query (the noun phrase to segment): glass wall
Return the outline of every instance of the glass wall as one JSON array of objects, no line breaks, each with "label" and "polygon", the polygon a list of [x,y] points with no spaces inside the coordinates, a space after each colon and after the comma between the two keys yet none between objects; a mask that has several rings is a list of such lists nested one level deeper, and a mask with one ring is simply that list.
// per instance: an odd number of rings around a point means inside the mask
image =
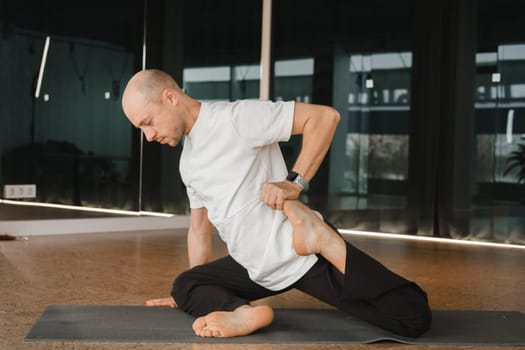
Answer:
[{"label": "glass wall", "polygon": [[476,142],[475,149],[476,169],[475,188],[473,203],[475,210],[472,219],[472,229],[476,239],[503,242],[521,243],[525,242],[525,163],[525,120],[523,115],[525,111],[525,44],[500,44],[494,52],[482,52],[477,54],[476,95],[475,109],[476,113]]},{"label": "glass wall", "polygon": [[[140,46],[140,32],[132,22],[136,20],[141,23],[143,5],[140,1],[115,3],[111,7],[104,6],[105,11],[100,11],[102,3],[92,2],[79,8],[56,1],[32,1],[26,2],[6,1],[0,13],[2,24],[2,35],[0,39],[0,137],[0,172],[2,185],[36,184],[36,201],[84,206],[137,210],[137,165],[133,159],[130,127],[123,115],[120,104],[120,95],[125,84],[140,62],[137,50]],[[17,199],[17,194],[4,193],[4,197]],[[92,18],[97,18],[95,26]]]},{"label": "glass wall", "polygon": [[[368,229],[401,232],[411,229],[405,223],[396,227],[392,226],[392,212],[401,217],[400,213],[407,208],[407,191],[409,144],[410,86],[412,56],[410,52],[397,52],[368,54],[339,52],[336,56],[336,63],[334,77],[334,104],[343,116],[336,138],[337,144],[331,154],[329,211],[333,214],[333,221],[340,227],[351,228],[355,225]],[[369,214],[375,212],[375,218]]]},{"label": "glass wall", "polygon": [[[411,226],[401,219],[406,211],[407,192],[411,65],[411,54],[410,49],[412,20],[409,1],[392,1],[376,7],[363,3],[338,1],[320,3],[312,1],[274,2],[274,51],[276,64],[281,61],[309,58],[313,70],[300,81],[288,81],[296,87],[304,86],[312,90],[306,92],[288,95],[284,98],[334,106],[340,112],[341,120],[326,160],[312,182],[310,191],[302,198],[340,228],[355,228],[393,232],[407,232]],[[300,138],[292,139],[289,144],[283,145],[288,164],[291,168],[300,148]],[[279,90],[284,84],[278,81],[278,71],[276,66],[274,98],[278,99],[282,95]],[[382,23],[372,27],[369,23]]]},{"label": "glass wall", "polygon": [[183,74],[183,88],[187,94],[201,101],[232,101],[240,99],[259,99],[260,65],[234,65],[232,66],[205,67],[185,68]]},{"label": "glass wall", "polygon": [[[173,75],[187,94],[201,101],[231,101],[239,99],[259,99],[260,60],[262,1],[227,0],[223,1],[197,0],[187,1],[179,1],[151,2],[148,11],[147,68],[161,68]],[[152,143],[144,143],[142,175],[143,179],[141,209],[182,214],[190,212],[185,190],[179,175],[179,160],[181,147],[171,148]],[[163,25],[158,25],[159,21],[164,21]]]},{"label": "glass wall", "polygon": [[[518,243],[524,243],[524,171],[525,36],[521,30],[525,8],[519,2],[504,0],[500,2],[461,0],[456,3],[432,3],[430,7],[408,0],[382,2],[290,0],[272,2],[271,100],[291,100],[335,106],[342,117],[330,150],[303,199],[340,228]],[[1,184],[37,184],[36,200],[43,202],[184,214],[189,212],[185,190],[177,170],[181,147],[171,148],[146,142],[124,117],[120,105],[120,94],[129,77],[143,67],[164,69],[178,80],[188,95],[202,101],[229,101],[259,98],[261,46],[262,0],[200,0],[91,2],[80,7],[53,2],[32,1],[21,3],[10,0],[1,3],[0,72],[0,176]],[[300,149],[302,137],[295,136],[280,145],[288,167],[292,167]],[[50,38],[38,96],[35,96],[46,39]]]},{"label": "glass wall", "polygon": [[[279,60],[274,62],[274,100],[279,101],[288,101],[293,100],[299,102],[303,102],[308,103],[312,101],[313,89],[314,59],[310,57],[303,58]],[[292,169],[294,162],[298,155],[301,148],[302,136],[293,134],[288,142],[282,142],[280,145],[288,169]],[[303,196],[302,200],[308,201],[308,196]]]}]

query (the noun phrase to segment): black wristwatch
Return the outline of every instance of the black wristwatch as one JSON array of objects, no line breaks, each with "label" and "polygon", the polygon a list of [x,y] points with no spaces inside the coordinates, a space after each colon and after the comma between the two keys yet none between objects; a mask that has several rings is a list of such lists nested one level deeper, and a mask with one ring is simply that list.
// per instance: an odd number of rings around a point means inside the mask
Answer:
[{"label": "black wristwatch", "polygon": [[302,187],[302,191],[304,192],[308,191],[309,186],[308,182],[305,181],[300,174],[294,171],[289,171],[288,175],[286,179],[288,181],[298,184]]}]

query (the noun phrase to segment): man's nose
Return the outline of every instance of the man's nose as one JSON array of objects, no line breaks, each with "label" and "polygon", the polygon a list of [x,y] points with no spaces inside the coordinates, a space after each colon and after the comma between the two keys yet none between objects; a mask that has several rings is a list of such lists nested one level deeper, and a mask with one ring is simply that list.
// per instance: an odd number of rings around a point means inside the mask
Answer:
[{"label": "man's nose", "polygon": [[149,129],[143,129],[143,131],[147,141],[149,142],[153,141],[153,139],[156,133],[153,130]]}]

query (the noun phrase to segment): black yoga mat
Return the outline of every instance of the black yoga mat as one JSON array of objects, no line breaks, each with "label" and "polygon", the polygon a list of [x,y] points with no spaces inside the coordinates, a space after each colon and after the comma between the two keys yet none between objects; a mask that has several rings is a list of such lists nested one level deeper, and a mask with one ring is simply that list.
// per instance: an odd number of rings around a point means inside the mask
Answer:
[{"label": "black yoga mat", "polygon": [[370,343],[380,341],[392,341],[410,344],[485,345],[525,345],[525,314],[514,311],[434,311],[432,328],[424,335],[417,339],[401,337],[333,309],[276,309],[274,322],[270,326],[248,336],[232,338],[202,338],[195,336],[191,328],[193,318],[176,309],[139,306],[49,305],[26,336],[25,341],[135,342],[194,343],[244,343],[248,344],[281,343]]}]

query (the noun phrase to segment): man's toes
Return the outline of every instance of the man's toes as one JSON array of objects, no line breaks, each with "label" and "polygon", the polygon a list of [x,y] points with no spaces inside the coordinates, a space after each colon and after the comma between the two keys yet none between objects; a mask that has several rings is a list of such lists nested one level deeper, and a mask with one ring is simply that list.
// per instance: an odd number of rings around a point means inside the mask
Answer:
[{"label": "man's toes", "polygon": [[209,336],[212,337],[218,337],[218,332],[216,331],[210,331]]},{"label": "man's toes", "polygon": [[201,337],[220,337],[221,335],[220,331],[208,329],[203,329],[198,335]]},{"label": "man's toes", "polygon": [[193,322],[192,327],[192,328],[196,333],[204,329],[206,325],[206,321],[205,317],[199,317]]}]

